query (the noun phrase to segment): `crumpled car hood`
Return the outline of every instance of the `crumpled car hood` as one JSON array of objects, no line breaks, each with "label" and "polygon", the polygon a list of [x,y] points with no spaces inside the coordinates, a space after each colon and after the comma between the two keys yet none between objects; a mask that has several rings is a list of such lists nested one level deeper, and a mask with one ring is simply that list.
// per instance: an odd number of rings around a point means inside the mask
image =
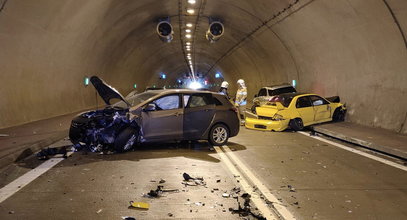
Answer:
[{"label": "crumpled car hood", "polygon": [[119,99],[123,101],[129,106],[131,106],[130,105],[126,99],[114,88],[96,76],[92,76],[90,79],[90,81],[93,85],[97,91],[98,93],[107,105],[111,105],[110,101],[113,99]]}]

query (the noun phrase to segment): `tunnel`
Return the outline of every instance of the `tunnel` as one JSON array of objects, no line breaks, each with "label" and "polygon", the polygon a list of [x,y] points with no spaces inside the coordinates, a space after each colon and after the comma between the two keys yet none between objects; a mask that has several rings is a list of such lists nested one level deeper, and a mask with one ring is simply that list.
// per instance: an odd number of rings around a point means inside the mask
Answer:
[{"label": "tunnel", "polygon": [[[243,79],[247,87],[248,109],[260,88],[273,85],[290,84],[299,92],[317,94],[323,97],[339,96],[346,107],[345,123],[373,131],[367,134],[369,140],[388,134],[406,140],[407,124],[407,1],[401,0],[204,0],[94,0],[84,1],[62,0],[0,0],[0,131],[4,131],[69,115],[69,120],[76,114],[91,109],[102,108],[105,104],[89,81],[92,76],[98,76],[125,96],[131,92],[142,93],[146,88],[187,89],[190,82],[199,81],[206,90],[217,92],[224,80],[229,83],[229,92],[233,99],[238,88],[237,80]],[[257,139],[251,133],[237,136],[247,148],[252,144],[247,138]],[[405,192],[393,196],[405,207]],[[403,177],[397,182],[406,183],[406,173],[397,171],[393,174]],[[356,141],[359,147],[367,142],[353,138],[346,140],[346,144]],[[379,152],[394,155],[395,150],[380,148]],[[405,170],[405,158],[396,151],[396,160],[401,160]],[[294,215],[299,219],[315,218],[315,215]],[[338,218],[327,215],[320,219],[334,219]],[[369,214],[358,219],[372,219]],[[401,142],[404,156],[406,144]],[[387,168],[376,168],[385,173]],[[401,211],[401,216],[407,216],[406,211]],[[210,26],[215,22],[222,27]],[[168,25],[159,29],[161,23]],[[349,217],[340,215],[343,220]],[[367,144],[370,149],[374,144]]]}]

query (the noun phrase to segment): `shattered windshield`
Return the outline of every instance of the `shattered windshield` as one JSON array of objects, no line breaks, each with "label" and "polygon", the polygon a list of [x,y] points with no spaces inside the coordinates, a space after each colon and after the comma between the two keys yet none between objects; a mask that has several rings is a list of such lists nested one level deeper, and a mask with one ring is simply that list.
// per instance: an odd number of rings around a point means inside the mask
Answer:
[{"label": "shattered windshield", "polygon": [[273,97],[270,101],[271,102],[280,102],[284,107],[288,107],[291,102],[293,98],[293,95],[289,94],[284,94],[282,95],[278,95]]},{"label": "shattered windshield", "polygon": [[[138,94],[131,97],[127,99],[131,106],[134,106],[141,103],[150,98],[158,94],[157,92],[145,92]],[[126,103],[124,101],[120,101],[112,105],[113,106],[115,107],[126,108],[128,107]]]}]

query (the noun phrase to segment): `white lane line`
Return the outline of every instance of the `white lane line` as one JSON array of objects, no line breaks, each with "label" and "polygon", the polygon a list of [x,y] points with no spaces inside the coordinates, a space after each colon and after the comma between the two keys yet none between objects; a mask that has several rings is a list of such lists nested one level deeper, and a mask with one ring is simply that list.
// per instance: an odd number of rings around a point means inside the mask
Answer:
[{"label": "white lane line", "polygon": [[34,169],[28,172],[15,180],[7,185],[0,189],[0,203],[1,203],[8,198],[20,190],[31,182],[63,160],[65,159],[63,158],[50,158],[50,159],[46,161]]},{"label": "white lane line", "polygon": [[378,157],[359,150],[351,148],[341,144],[319,137],[315,136],[310,136],[309,133],[303,132],[297,132],[308,137],[310,137],[324,142],[335,146],[348,151],[364,156],[377,161],[385,164],[402,170],[407,171],[407,167],[397,163]]},{"label": "white lane line", "polygon": [[278,220],[279,218],[275,216],[268,206],[265,203],[260,197],[261,196],[251,193],[254,189],[252,187],[239,171],[236,168],[225,154],[220,148],[215,146],[214,148],[218,154],[221,158],[221,159],[233,175],[234,175],[241,185],[244,191],[248,192],[251,196],[251,200],[258,209],[267,220]]},{"label": "white lane line", "polygon": [[259,180],[253,173],[250,169],[248,169],[244,163],[231,151],[229,147],[225,145],[223,147],[226,153],[235,163],[240,169],[253,183],[259,190],[267,200],[269,200],[277,211],[284,219],[288,220],[295,219],[295,218],[288,210],[285,206],[281,204],[281,200],[280,202],[269,190],[266,185]]}]

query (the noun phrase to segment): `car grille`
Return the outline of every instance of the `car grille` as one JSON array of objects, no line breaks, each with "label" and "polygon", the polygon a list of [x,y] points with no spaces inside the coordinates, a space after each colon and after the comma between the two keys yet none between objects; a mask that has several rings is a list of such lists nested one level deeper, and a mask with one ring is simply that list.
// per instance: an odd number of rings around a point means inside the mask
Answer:
[{"label": "car grille", "polygon": [[272,117],[258,116],[258,119],[265,120],[272,120]]},{"label": "car grille", "polygon": [[255,124],[254,127],[257,128],[261,129],[265,129],[268,128],[264,125]]}]

